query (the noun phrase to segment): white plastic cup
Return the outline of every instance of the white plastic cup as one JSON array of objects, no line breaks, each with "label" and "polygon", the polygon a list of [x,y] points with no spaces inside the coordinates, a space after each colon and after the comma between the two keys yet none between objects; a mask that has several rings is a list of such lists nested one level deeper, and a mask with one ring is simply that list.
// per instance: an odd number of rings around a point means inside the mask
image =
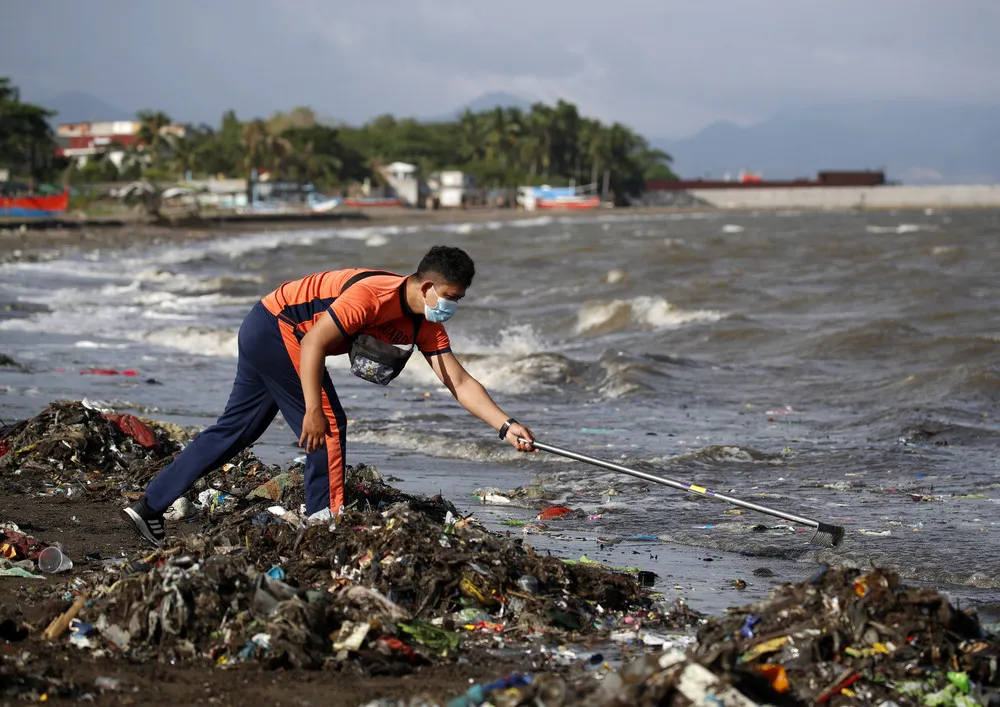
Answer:
[{"label": "white plastic cup", "polygon": [[53,574],[68,571],[73,568],[73,561],[67,556],[57,547],[51,546],[46,548],[39,554],[38,561],[39,570],[44,573]]}]

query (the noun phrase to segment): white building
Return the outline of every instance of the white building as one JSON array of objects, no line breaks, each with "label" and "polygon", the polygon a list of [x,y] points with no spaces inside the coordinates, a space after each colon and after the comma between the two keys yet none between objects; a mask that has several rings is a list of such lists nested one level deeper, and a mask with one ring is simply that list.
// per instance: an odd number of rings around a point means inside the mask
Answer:
[{"label": "white building", "polygon": [[419,173],[416,165],[400,162],[393,162],[380,170],[388,185],[395,195],[403,204],[413,207],[418,206],[421,194]]},{"label": "white building", "polygon": [[437,205],[443,208],[462,208],[476,199],[476,183],[474,175],[455,170],[438,172],[430,175],[428,182],[432,195],[437,200]]},{"label": "white building", "polygon": [[[72,159],[81,167],[85,165],[90,157],[107,153],[108,158],[119,168],[127,150],[133,147],[142,147],[138,138],[142,123],[132,120],[123,121],[99,121],[63,124],[56,127],[56,155]],[[167,125],[160,130],[160,135],[184,137],[186,129],[180,125]]]}]

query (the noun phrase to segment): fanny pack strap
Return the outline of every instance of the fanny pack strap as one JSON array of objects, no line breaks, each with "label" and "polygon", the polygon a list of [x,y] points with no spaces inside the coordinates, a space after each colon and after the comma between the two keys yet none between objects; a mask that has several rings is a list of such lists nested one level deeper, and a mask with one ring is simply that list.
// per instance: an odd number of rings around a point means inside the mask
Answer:
[{"label": "fanny pack strap", "polygon": [[[386,275],[397,276],[397,274],[387,271],[373,270],[359,273],[348,279],[343,286],[340,292],[341,296],[350,287],[357,282],[368,277],[380,275]],[[413,336],[410,350],[411,354],[416,345],[418,334],[423,318],[417,315],[410,315],[413,322]],[[301,340],[305,334],[299,329],[298,324],[283,314],[277,314],[277,318],[291,325],[297,339]],[[356,337],[351,336],[352,340]]]},{"label": "fanny pack strap", "polygon": [[[346,281],[340,292],[341,296],[350,287],[357,282],[368,277],[379,275],[391,275],[395,276],[397,274],[388,271],[374,270],[359,273],[353,276]],[[413,326],[413,332],[412,341],[410,349],[411,354],[416,345],[419,331],[423,318],[416,315],[411,315]]]}]

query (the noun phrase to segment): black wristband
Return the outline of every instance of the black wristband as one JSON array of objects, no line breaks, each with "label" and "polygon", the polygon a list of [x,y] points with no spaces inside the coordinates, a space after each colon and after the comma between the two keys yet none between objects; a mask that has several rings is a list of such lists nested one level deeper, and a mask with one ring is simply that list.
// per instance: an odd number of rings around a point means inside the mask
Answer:
[{"label": "black wristband", "polygon": [[499,431],[499,440],[505,440],[506,436],[508,430],[512,424],[516,424],[517,421],[513,418],[508,418],[501,427]]}]

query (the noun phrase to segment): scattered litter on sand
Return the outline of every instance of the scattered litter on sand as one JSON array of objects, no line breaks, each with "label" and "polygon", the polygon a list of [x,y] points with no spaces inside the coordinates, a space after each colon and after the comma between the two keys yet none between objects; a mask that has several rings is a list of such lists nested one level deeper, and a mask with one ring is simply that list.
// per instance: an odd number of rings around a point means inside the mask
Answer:
[{"label": "scattered litter on sand", "polygon": [[[678,600],[667,602],[648,588],[656,578],[605,567],[585,557],[570,561],[536,553],[522,533],[491,532],[443,498],[411,496],[393,487],[370,465],[348,468],[346,512],[319,520],[305,518],[302,465],[269,466],[246,450],[205,480],[171,510],[175,516],[165,549],[75,564],[64,574],[42,576],[36,569],[39,553],[49,545],[27,524],[0,523],[0,583],[24,583],[18,601],[5,603],[0,614],[0,691],[7,700],[91,699],[119,694],[128,672],[149,665],[231,671],[252,668],[344,672],[369,676],[396,676],[434,667],[519,661],[522,670],[499,677],[491,673],[475,684],[456,682],[448,697],[422,694],[417,682],[410,698],[370,701],[372,707],[435,705],[461,706],[804,705],[956,706],[1000,704],[1000,644],[969,611],[960,611],[934,590],[908,587],[886,570],[822,569],[805,582],[779,586],[769,599],[708,620]],[[79,403],[60,403],[4,431],[0,471],[12,493],[68,495],[78,485],[114,511],[180,448],[163,425]],[[526,500],[538,508],[558,508],[534,492],[489,490],[481,495]],[[84,681],[65,676],[66,664],[91,661],[94,675]]]}]

